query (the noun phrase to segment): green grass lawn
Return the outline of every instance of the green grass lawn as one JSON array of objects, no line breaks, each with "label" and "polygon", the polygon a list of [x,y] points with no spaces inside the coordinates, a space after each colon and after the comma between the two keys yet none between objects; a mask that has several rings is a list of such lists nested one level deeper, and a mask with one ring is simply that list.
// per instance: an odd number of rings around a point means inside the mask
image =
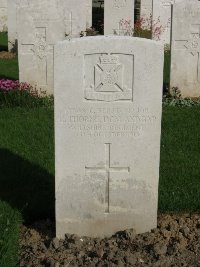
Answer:
[{"label": "green grass lawn", "polygon": [[165,76],[163,76],[164,84],[167,86],[169,86],[170,78],[170,68],[171,58],[170,51],[166,51],[164,55],[164,71],[163,75]]},{"label": "green grass lawn", "polygon": [[5,78],[3,79],[7,79],[18,80],[19,78],[18,61],[17,56],[16,58],[10,59],[5,59],[0,58],[0,79]]},{"label": "green grass lawn", "polygon": [[[1,131],[0,140],[0,156],[1,168],[0,185],[1,183],[0,192],[1,200],[7,202],[13,207],[21,211],[25,220],[29,222],[43,217],[54,217],[54,133],[53,110],[44,108],[27,109],[19,108],[14,109],[0,109],[0,127]],[[161,157],[159,199],[159,209],[162,211],[197,211],[200,207],[200,123],[199,119],[200,115],[200,107],[165,107],[163,111],[161,151]]]},{"label": "green grass lawn", "polygon": [[6,32],[0,32],[0,51],[8,51],[8,36]]},{"label": "green grass lawn", "polygon": [[162,131],[161,148],[160,176],[159,199],[159,210],[164,212],[169,211],[175,211],[179,212],[184,211],[200,211],[200,119],[199,121],[200,113],[200,107],[165,107],[163,110]]},{"label": "green grass lawn", "polygon": [[[16,58],[8,59],[4,58],[0,58],[0,79],[4,78],[7,79],[11,79],[15,80],[19,79],[18,58],[17,60],[17,56]],[[0,52],[3,51],[7,51],[8,49],[8,40],[7,33],[1,32],[0,33]]]},{"label": "green grass lawn", "polygon": [[[54,210],[55,206],[54,185],[55,181],[54,174],[54,131],[53,110],[49,108],[44,108],[27,109],[26,108],[0,109],[0,267],[12,267],[16,266],[17,260],[17,240],[19,236],[19,226],[21,222],[29,223],[39,219],[51,218],[55,218]],[[163,212],[169,212],[200,211],[200,107],[165,107],[163,111],[161,147],[160,177],[159,194],[159,210]],[[17,58],[13,59],[0,59],[0,78],[18,79],[18,65]],[[166,53],[165,58],[164,80],[165,84],[169,82],[169,73],[170,55]],[[0,49],[7,44],[6,35],[0,34]]]}]

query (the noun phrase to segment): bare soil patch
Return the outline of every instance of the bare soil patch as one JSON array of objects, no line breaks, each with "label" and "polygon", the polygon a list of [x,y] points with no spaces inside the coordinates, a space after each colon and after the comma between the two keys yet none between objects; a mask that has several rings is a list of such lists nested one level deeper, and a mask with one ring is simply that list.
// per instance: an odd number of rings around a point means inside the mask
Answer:
[{"label": "bare soil patch", "polygon": [[11,59],[16,57],[16,53],[7,52],[5,51],[1,51],[0,54],[0,59]]},{"label": "bare soil patch", "polygon": [[170,214],[160,214],[158,220],[158,228],[153,230],[149,233],[136,235],[133,230],[128,230],[116,233],[113,237],[101,239],[97,238],[79,237],[75,235],[66,234],[65,239],[61,240],[54,238],[54,225],[51,221],[38,222],[30,227],[22,226],[21,230],[20,247],[20,267],[40,267],[44,266],[49,267],[70,267],[74,266],[97,267],[128,267],[133,266],[141,267],[145,266],[160,267],[200,267],[200,214],[186,214],[182,215]]}]

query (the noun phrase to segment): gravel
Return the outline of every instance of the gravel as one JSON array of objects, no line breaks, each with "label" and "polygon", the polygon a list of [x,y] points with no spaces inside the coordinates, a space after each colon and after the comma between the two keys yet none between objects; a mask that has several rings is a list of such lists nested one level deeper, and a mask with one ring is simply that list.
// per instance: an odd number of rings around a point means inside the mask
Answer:
[{"label": "gravel", "polygon": [[134,230],[130,229],[125,231],[118,232],[111,237],[102,239],[96,238],[81,237],[74,235],[66,234],[64,239],[55,238],[55,228],[53,223],[49,220],[35,223],[31,226],[22,226],[21,230],[20,245],[20,267],[70,267],[74,266],[97,267],[127,267],[131,266],[174,267],[178,266],[187,267],[200,267],[200,214],[161,214],[158,218],[158,228],[153,230],[149,233],[136,235]]}]

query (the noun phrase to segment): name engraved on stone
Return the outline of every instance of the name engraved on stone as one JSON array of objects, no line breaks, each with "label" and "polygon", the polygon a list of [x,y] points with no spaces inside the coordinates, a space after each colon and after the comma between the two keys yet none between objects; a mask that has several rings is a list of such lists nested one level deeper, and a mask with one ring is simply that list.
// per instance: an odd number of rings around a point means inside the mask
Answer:
[{"label": "name engraved on stone", "polygon": [[[90,84],[90,87],[85,89],[85,99],[92,101],[102,101],[109,102],[122,100],[126,100],[133,101],[133,88],[129,88],[124,82],[124,74],[125,68],[124,64],[120,63],[120,59],[119,56],[112,54],[107,54],[99,56],[99,62],[97,62],[93,69],[94,73],[94,77],[93,84]],[[126,55],[132,57],[134,55]],[[131,65],[130,68],[134,68]],[[133,60],[132,63],[133,65]]]},{"label": "name engraved on stone", "polygon": [[99,166],[89,167],[87,166],[85,167],[86,173],[103,173],[101,172],[105,173],[106,181],[105,200],[107,206],[105,210],[105,213],[110,213],[110,185],[111,173],[115,172],[126,173],[130,173],[130,167],[112,167],[111,164],[111,144],[109,143],[105,143],[105,163],[103,167]]},{"label": "name engraved on stone", "polygon": [[126,0],[113,0],[113,8],[117,8],[118,9],[126,6],[127,3]]},{"label": "name engraved on stone", "polygon": [[178,40],[174,41],[177,42],[181,44],[183,44],[182,49],[187,49],[190,54],[197,57],[197,61],[196,76],[196,80],[199,81],[200,81],[200,24],[192,24],[191,27],[192,29],[190,33],[191,34],[191,38],[188,40]]}]

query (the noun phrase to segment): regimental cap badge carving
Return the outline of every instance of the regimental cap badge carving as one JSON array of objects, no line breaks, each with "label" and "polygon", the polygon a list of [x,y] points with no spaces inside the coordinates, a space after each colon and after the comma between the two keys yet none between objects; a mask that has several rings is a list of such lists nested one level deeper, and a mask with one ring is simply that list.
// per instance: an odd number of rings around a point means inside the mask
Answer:
[{"label": "regimental cap badge carving", "polygon": [[92,100],[109,102],[121,100],[128,100],[132,101],[132,88],[128,88],[128,87],[124,82],[124,78],[125,64],[121,64],[119,55],[109,54],[104,54],[99,56],[98,62],[94,65],[94,83],[89,86],[91,87],[86,88],[85,95],[85,100]]}]

